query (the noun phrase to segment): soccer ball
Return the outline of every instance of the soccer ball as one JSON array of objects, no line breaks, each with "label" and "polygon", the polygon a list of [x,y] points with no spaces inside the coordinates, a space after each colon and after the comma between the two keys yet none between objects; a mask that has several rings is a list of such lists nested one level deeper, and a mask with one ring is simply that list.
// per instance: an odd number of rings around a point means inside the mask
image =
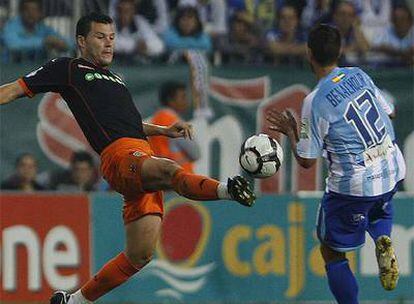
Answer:
[{"label": "soccer ball", "polygon": [[239,162],[242,168],[251,176],[255,178],[266,178],[275,174],[279,169],[283,161],[283,150],[276,140],[265,134],[257,134],[259,135],[254,135],[246,139],[242,146],[239,158]]}]

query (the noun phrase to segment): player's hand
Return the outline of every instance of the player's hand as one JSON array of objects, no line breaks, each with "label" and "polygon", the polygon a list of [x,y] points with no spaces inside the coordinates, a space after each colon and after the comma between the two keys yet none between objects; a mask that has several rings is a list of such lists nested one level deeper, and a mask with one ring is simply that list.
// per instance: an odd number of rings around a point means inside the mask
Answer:
[{"label": "player's hand", "polygon": [[166,134],[164,134],[168,137],[175,138],[179,138],[181,137],[192,140],[194,136],[192,135],[194,134],[193,127],[190,123],[180,121],[170,126],[166,129]]},{"label": "player's hand", "polygon": [[271,125],[269,127],[270,130],[279,132],[287,136],[294,135],[297,140],[297,124],[296,120],[291,112],[287,110],[283,112],[279,112],[275,110],[272,109],[267,112],[266,119]]}]

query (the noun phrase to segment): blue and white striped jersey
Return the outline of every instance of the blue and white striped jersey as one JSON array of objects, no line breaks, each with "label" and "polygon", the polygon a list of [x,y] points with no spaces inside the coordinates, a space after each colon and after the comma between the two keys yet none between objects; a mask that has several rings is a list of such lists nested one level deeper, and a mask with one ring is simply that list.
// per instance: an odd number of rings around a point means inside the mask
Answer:
[{"label": "blue and white striped jersey", "polygon": [[315,89],[305,98],[302,110],[302,116],[300,138],[297,148],[298,155],[304,158],[316,158],[322,155],[328,163],[327,191],[348,195],[369,197],[383,194],[392,190],[398,181],[402,180],[405,176],[405,163],[400,150],[395,142],[394,128],[388,115],[392,113],[394,108],[386,99],[367,74],[360,69],[355,67],[349,68],[336,68],[328,75],[319,81]]}]

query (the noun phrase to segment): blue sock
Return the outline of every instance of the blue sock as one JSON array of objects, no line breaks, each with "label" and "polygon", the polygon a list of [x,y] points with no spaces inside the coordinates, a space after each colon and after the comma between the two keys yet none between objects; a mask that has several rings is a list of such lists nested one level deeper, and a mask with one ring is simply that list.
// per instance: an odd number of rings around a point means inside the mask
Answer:
[{"label": "blue sock", "polygon": [[358,304],[358,287],[357,282],[349,266],[348,259],[332,262],[326,265],[326,269],[327,273],[329,286],[332,293],[339,304]]}]

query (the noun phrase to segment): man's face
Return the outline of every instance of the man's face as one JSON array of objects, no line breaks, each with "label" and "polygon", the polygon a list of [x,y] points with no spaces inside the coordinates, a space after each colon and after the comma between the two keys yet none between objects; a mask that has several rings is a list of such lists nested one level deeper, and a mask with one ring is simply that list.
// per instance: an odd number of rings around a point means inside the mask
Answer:
[{"label": "man's face", "polygon": [[281,31],[287,33],[291,33],[296,31],[298,24],[298,17],[296,12],[294,8],[288,6],[283,8],[282,9],[280,13],[280,19],[279,23]]},{"label": "man's face", "polygon": [[411,18],[410,17],[409,12],[404,9],[400,8],[396,8],[393,13],[393,17],[392,19],[395,29],[396,32],[399,37],[404,37],[407,35],[411,28],[413,23]]},{"label": "man's face", "polygon": [[114,24],[108,24],[92,22],[90,31],[86,37],[78,36],[78,44],[79,44],[82,56],[93,61],[93,62],[99,66],[105,67],[110,65],[113,59],[114,41],[115,37]]},{"label": "man's face", "polygon": [[188,106],[187,96],[186,91],[185,89],[178,89],[175,94],[174,99],[170,104],[174,109],[176,111],[179,113],[183,113],[187,110]]},{"label": "man's face", "polygon": [[133,3],[131,2],[120,2],[118,5],[118,17],[122,25],[124,26],[128,25],[132,22],[133,22],[135,12],[135,8]]},{"label": "man's face", "polygon": [[30,28],[32,28],[41,20],[42,14],[42,13],[38,4],[34,2],[28,2],[23,5],[21,13],[21,17],[24,25]]},{"label": "man's face", "polygon": [[94,176],[94,169],[90,164],[89,162],[85,161],[79,161],[72,164],[72,177],[74,181],[77,185],[84,185],[93,182]]},{"label": "man's face", "polygon": [[36,176],[37,170],[37,164],[35,159],[31,156],[28,155],[23,157],[20,161],[17,166],[17,173],[20,178],[24,181],[29,182],[34,180]]},{"label": "man's face", "polygon": [[337,8],[334,14],[334,21],[340,31],[347,31],[352,27],[356,17],[355,10],[352,4],[346,3],[341,3]]}]

